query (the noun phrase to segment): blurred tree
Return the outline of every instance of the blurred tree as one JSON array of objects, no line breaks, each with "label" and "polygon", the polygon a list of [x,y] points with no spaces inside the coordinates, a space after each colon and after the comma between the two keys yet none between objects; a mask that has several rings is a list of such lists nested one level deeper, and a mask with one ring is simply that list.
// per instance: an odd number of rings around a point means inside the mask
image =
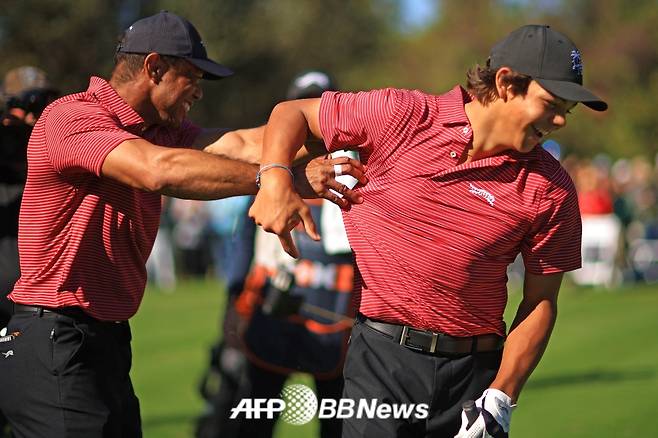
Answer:
[{"label": "blurred tree", "polygon": [[8,70],[16,66],[28,64],[38,66],[48,72],[52,82],[63,91],[76,91],[86,87],[90,74],[107,74],[110,70],[118,33],[117,12],[120,0],[89,0],[81,1],[59,0],[3,0],[0,18],[0,51],[3,55],[0,59],[0,77]]},{"label": "blurred tree", "polygon": [[206,83],[204,100],[195,105],[193,115],[196,120],[232,127],[239,127],[265,123],[274,104],[283,99],[289,82],[300,70],[312,68],[322,69],[335,74],[341,87],[345,85],[342,77],[348,75],[356,64],[367,64],[385,53],[387,40],[391,36],[396,11],[390,0],[347,2],[340,0],[309,1],[289,0],[258,1],[254,0],[224,0],[220,2],[209,2],[201,0],[159,0],[157,6],[185,16],[199,28],[212,57],[232,68],[237,74],[216,84]]},{"label": "blurred tree", "polygon": [[513,29],[524,24],[545,23],[566,34],[577,43],[583,55],[584,63],[585,84],[605,98],[611,106],[606,113],[598,113],[577,107],[568,121],[578,128],[567,129],[556,134],[556,140],[563,144],[568,152],[589,156],[603,151],[615,157],[640,154],[653,158],[658,152],[658,113],[654,110],[658,95],[658,5],[655,0],[637,0],[631,4],[622,0],[445,0],[440,3],[440,14],[432,25],[415,34],[400,34],[391,45],[388,56],[377,60],[366,68],[359,78],[366,86],[397,86],[439,93],[458,83],[465,84],[465,71],[477,63],[484,63],[493,44]]},{"label": "blurred tree", "polygon": [[609,101],[610,111],[600,114],[577,107],[569,121],[578,128],[564,130],[555,137],[568,151],[590,156],[602,151],[615,157],[641,154],[654,156],[658,151],[658,113],[654,110],[658,96],[658,5],[652,0],[555,0],[437,0],[437,13],[433,22],[413,31],[399,26],[403,0],[223,0],[210,2],[202,0],[3,0],[0,18],[0,74],[20,64],[33,64],[47,70],[55,83],[65,92],[84,90],[90,74],[109,75],[117,34],[137,18],[165,9],[185,16],[199,28],[211,56],[234,69],[237,75],[218,82],[205,83],[205,98],[194,107],[192,117],[202,123],[232,127],[241,127],[264,123],[273,105],[283,98],[288,81],[301,69],[318,68],[333,72],[343,90],[367,89],[391,86],[421,89],[439,94],[457,83],[464,83],[466,69],[486,61],[490,46],[515,27],[529,23],[548,23],[577,41],[583,55],[586,84]]}]

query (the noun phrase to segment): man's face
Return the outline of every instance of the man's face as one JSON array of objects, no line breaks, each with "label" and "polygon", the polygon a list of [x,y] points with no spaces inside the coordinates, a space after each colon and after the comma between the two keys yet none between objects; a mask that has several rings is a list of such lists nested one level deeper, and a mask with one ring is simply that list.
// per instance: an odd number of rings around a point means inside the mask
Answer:
[{"label": "man's face", "polygon": [[174,63],[170,63],[157,86],[154,90],[152,96],[152,101],[160,119],[160,124],[177,128],[180,127],[183,121],[186,117],[194,102],[202,98],[203,95],[200,83],[204,72],[187,61],[181,60]]},{"label": "man's face", "polygon": [[530,84],[525,95],[519,94],[513,95],[506,104],[503,129],[507,132],[509,142],[513,149],[523,152],[528,152],[543,141],[551,133],[565,126],[567,115],[576,103],[564,100],[551,94],[533,80]]}]

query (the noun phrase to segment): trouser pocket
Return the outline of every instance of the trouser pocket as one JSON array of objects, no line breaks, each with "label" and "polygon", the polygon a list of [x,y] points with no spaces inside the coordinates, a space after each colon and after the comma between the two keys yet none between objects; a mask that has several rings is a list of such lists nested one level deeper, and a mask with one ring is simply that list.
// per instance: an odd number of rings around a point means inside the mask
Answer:
[{"label": "trouser pocket", "polygon": [[78,357],[83,353],[84,346],[87,335],[82,325],[70,318],[58,318],[51,332],[51,345],[52,357],[51,372],[55,375],[65,375],[72,372]]}]

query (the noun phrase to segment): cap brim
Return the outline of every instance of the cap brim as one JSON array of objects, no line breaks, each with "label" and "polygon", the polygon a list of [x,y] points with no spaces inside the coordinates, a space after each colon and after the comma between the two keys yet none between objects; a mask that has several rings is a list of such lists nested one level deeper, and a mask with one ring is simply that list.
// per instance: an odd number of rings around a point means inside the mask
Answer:
[{"label": "cap brim", "polygon": [[209,59],[186,58],[188,61],[200,69],[204,72],[203,79],[215,80],[223,78],[229,76],[233,75],[234,72],[230,69]]},{"label": "cap brim", "polygon": [[596,111],[605,111],[608,107],[607,103],[582,86],[576,83],[568,81],[549,80],[538,78],[534,78],[541,86],[552,94],[560,98],[570,101],[583,103],[583,104]]}]

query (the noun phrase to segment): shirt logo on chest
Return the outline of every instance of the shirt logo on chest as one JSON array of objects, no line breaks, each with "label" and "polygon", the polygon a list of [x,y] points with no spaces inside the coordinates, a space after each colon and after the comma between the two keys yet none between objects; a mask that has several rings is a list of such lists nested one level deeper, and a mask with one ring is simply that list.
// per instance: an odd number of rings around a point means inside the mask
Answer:
[{"label": "shirt logo on chest", "polygon": [[486,190],[479,188],[478,188],[471,183],[469,183],[469,192],[477,196],[482,198],[488,202],[491,206],[494,206],[495,199],[494,195],[493,195]]}]

